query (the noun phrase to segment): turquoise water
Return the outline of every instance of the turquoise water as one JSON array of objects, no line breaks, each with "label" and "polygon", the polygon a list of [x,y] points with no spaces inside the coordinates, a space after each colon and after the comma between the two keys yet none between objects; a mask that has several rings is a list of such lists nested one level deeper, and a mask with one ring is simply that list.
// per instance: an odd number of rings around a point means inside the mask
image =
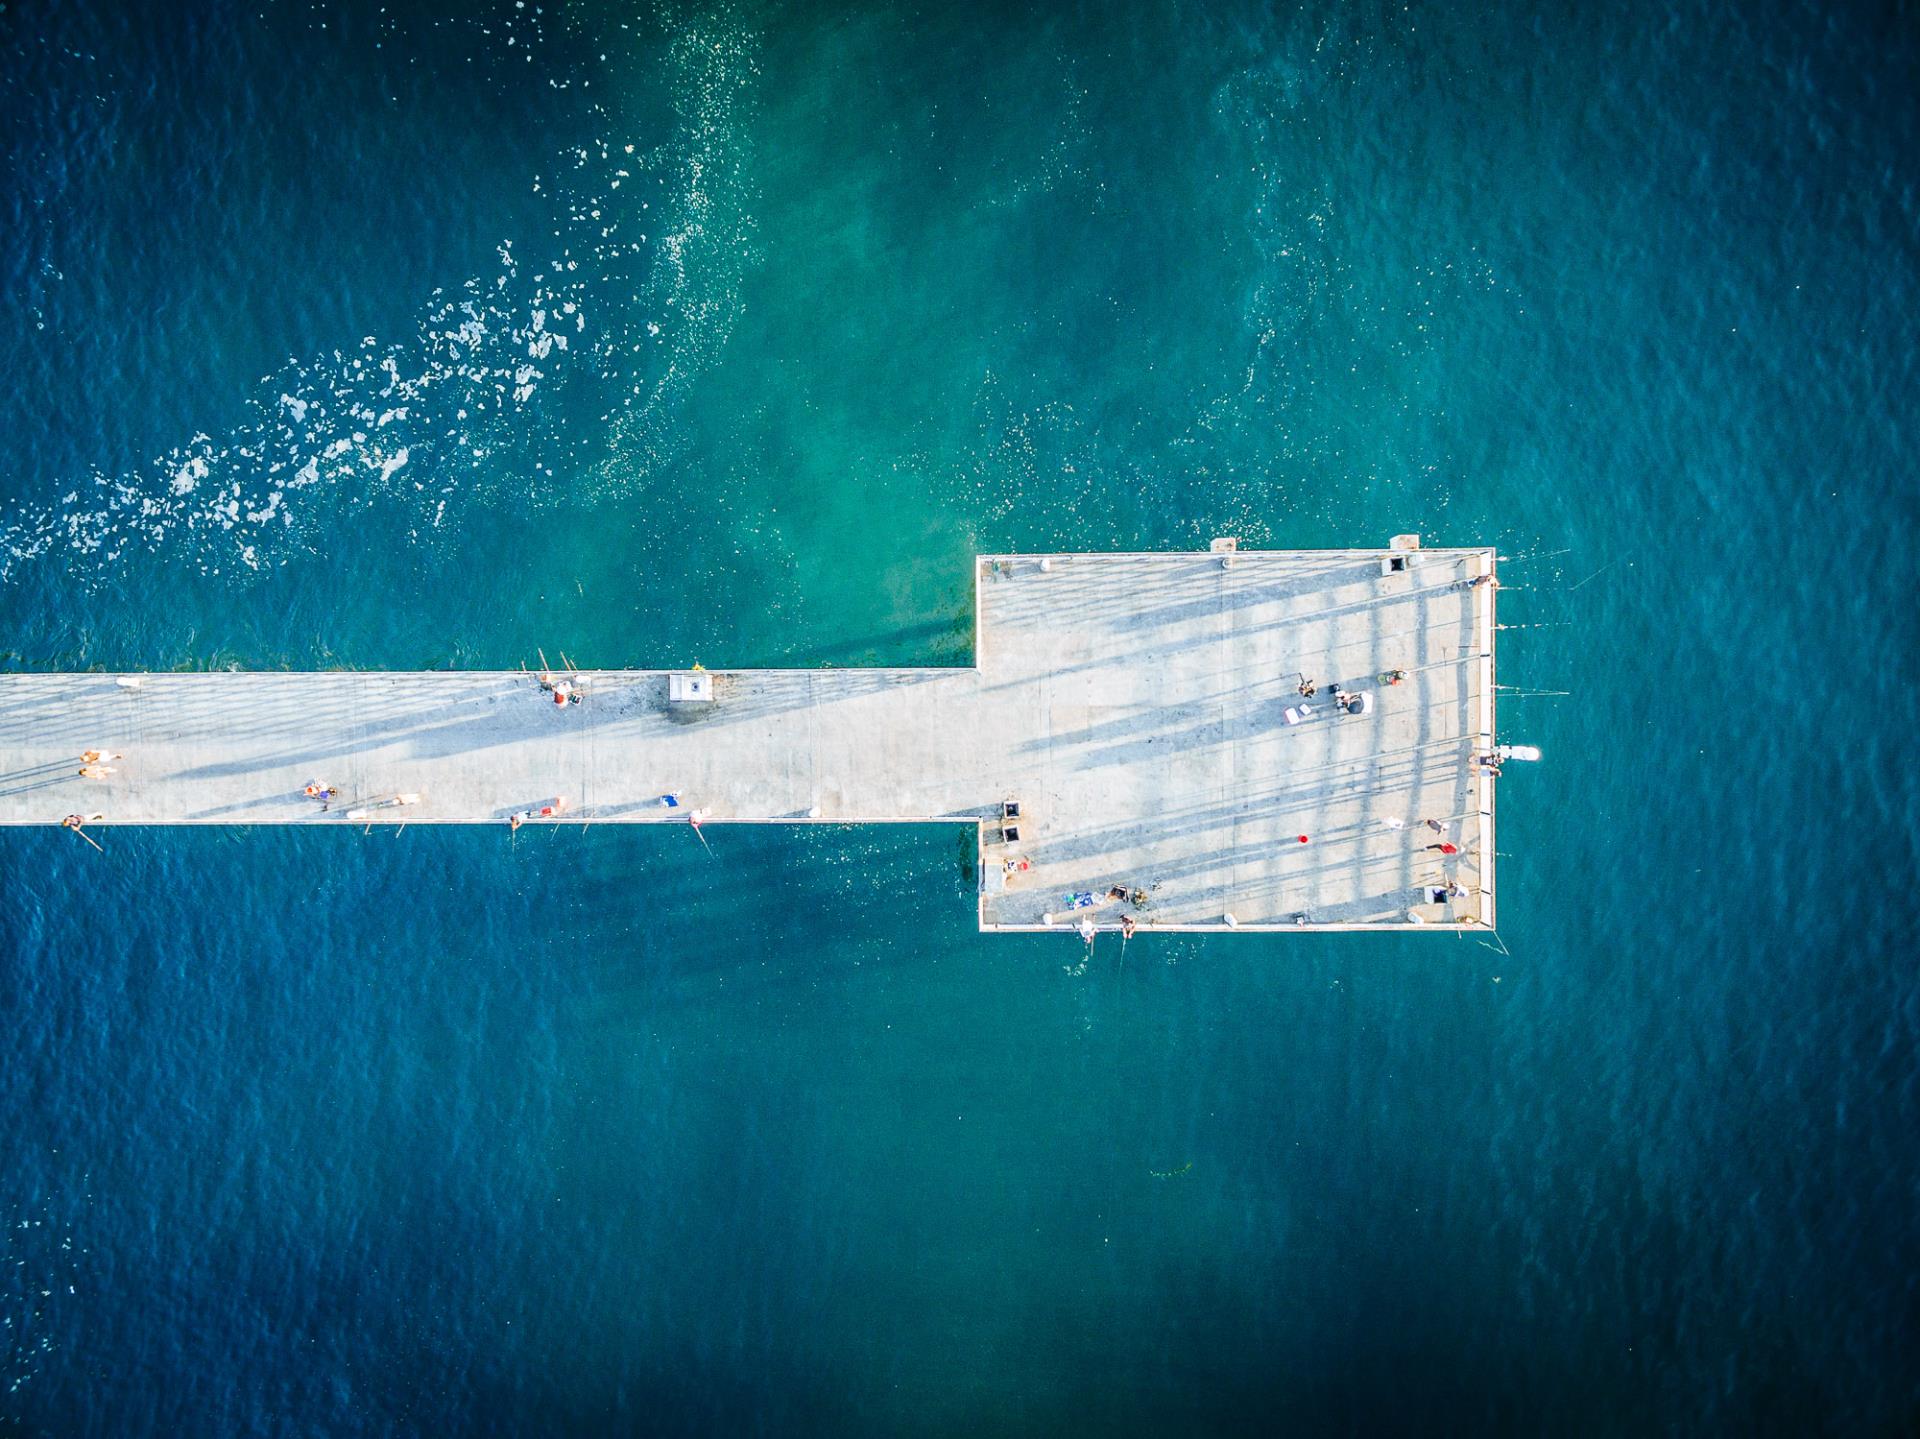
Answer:
[{"label": "turquoise water", "polygon": [[1079,967],[1076,944],[975,934],[966,853],[949,831],[713,832],[714,861],[654,833],[102,832],[103,856],[54,831],[0,834],[0,1417],[23,1433],[833,1432],[1906,1432],[1920,1415],[1920,1097],[1913,598],[1920,43],[1907,16],[1763,5],[1574,16],[1519,8],[1021,7],[407,6],[348,4],[0,9],[6,284],[0,291],[0,659],[11,668],[514,665],[544,647],[586,665],[965,662],[976,549],[1375,544],[1401,530],[1504,550],[1501,729],[1548,754],[1503,781],[1501,946],[1434,937],[1148,938]]}]

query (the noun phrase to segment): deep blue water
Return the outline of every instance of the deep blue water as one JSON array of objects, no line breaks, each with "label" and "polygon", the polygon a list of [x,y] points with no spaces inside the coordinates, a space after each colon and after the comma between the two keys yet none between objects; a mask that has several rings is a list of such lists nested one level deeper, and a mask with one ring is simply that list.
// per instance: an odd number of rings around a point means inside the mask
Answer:
[{"label": "deep blue water", "polygon": [[1147,4],[1066,9],[708,5],[8,4],[1,8],[0,661],[10,668],[514,665],[543,646],[585,665],[964,662],[976,549],[1372,545],[1401,530],[1504,551],[1501,730],[1548,753],[1502,780],[1500,945],[1430,936],[1148,938],[1080,967],[1074,941],[976,935],[963,845],[944,830],[715,831],[713,860],[653,832],[101,832],[104,856],[52,828],[0,833],[0,1421],[23,1433],[1059,1432],[1908,1433],[1920,1419],[1920,1030],[1914,468],[1920,261],[1920,27],[1910,9],[1705,5],[1613,10]]}]

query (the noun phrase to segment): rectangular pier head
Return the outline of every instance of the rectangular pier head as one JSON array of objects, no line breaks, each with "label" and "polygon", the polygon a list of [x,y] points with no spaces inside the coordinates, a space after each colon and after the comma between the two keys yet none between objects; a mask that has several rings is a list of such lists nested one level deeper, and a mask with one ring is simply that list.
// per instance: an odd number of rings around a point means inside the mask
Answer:
[{"label": "rectangular pier head", "polygon": [[[1118,929],[1124,916],[1141,929],[1488,928],[1493,925],[1493,780],[1471,762],[1494,748],[1493,607],[1490,548],[1423,550],[1402,540],[1386,550],[980,556],[976,563],[976,658],[971,668],[569,671],[558,695],[525,672],[389,672],[0,675],[0,823],[56,825],[73,813],[111,824],[348,824],[346,813],[409,824],[586,821],[605,823],[944,822],[977,827],[983,930]],[[86,749],[120,752],[91,778],[78,775]],[[303,791],[317,780],[334,792],[326,807]]]}]

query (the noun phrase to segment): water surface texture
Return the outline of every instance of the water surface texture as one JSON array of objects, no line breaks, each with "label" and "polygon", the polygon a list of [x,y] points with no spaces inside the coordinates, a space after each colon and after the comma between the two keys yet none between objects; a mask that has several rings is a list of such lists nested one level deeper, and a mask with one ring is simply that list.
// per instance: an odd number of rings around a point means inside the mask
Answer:
[{"label": "water surface texture", "polygon": [[0,1418],[20,1433],[1107,1432],[1897,1433],[1920,1423],[1920,1139],[1914,552],[1920,39],[1905,9],[1686,3],[1651,9],[1182,3],[1041,7],[546,3],[8,3],[0,11],[0,663],[13,669],[510,666],[563,650],[580,665],[967,663],[976,550],[1378,545],[1398,531],[1503,548],[1502,730],[1548,755],[1502,779],[1500,944],[1438,936],[1139,938],[1129,948],[974,933],[969,840],[939,828],[687,832],[101,829],[102,855],[54,828],[0,833]]}]

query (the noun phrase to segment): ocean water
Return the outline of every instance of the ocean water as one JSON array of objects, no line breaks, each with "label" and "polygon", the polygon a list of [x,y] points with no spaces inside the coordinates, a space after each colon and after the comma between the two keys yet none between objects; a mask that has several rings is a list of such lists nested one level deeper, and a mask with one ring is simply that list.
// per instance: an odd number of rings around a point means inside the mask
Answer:
[{"label": "ocean water", "polygon": [[1401,530],[1504,552],[1501,730],[1548,755],[1503,780],[1500,938],[1145,936],[1120,951],[973,932],[967,847],[949,830],[713,831],[711,860],[677,833],[101,830],[102,855],[54,829],[0,833],[0,1416],[16,1433],[1906,1433],[1920,1420],[1920,801],[1913,778],[1920,31],[1906,7],[1138,4],[1049,7],[538,3],[8,4],[0,8],[0,663],[12,669],[508,665],[563,650],[580,665],[966,663],[977,549],[1372,545]]}]

